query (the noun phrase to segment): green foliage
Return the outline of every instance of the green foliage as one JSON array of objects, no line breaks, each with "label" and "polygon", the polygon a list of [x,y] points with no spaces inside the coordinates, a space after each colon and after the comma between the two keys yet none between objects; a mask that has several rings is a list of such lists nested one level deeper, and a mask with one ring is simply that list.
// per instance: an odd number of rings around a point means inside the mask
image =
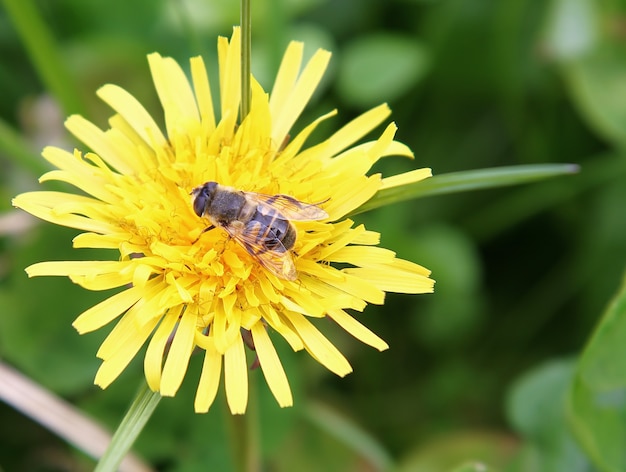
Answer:
[{"label": "green foliage", "polygon": [[582,116],[605,138],[622,147],[626,144],[626,50],[624,50],[619,21],[621,11],[617,3],[605,1],[595,2],[591,0],[554,0],[554,9],[547,33],[548,45],[557,60],[561,61],[576,104],[583,111]]},{"label": "green foliage", "polygon": [[395,100],[408,92],[427,73],[428,65],[427,49],[412,37],[383,33],[360,37],[346,45],[339,66],[337,81],[338,94],[349,104],[361,107],[374,106],[382,102]]},{"label": "green foliage", "polygon": [[[269,87],[288,40],[307,40],[306,55],[319,45],[332,49],[333,59],[322,89],[301,123],[337,107],[339,114],[312,137],[325,135],[374,104],[389,101],[400,139],[414,150],[415,160],[388,158],[374,169],[385,176],[429,166],[435,176],[422,184],[382,192],[356,220],[381,233],[384,246],[433,270],[436,294],[418,297],[389,295],[383,307],[371,307],[357,317],[389,343],[391,349],[381,354],[359,344],[329,322],[320,327],[349,358],[355,373],[338,380],[308,357],[294,352],[278,337],[273,337],[294,392],[295,408],[280,410],[257,370],[250,374],[256,393],[262,458],[268,470],[351,470],[543,472],[626,469],[624,407],[626,294],[619,288],[626,260],[626,154],[626,58],[623,40],[626,6],[610,0],[505,0],[281,1],[253,2],[252,69],[265,87]],[[94,355],[107,330],[79,337],[70,324],[80,312],[107,296],[82,290],[65,279],[28,279],[22,269],[36,261],[85,258],[70,246],[75,232],[36,222],[10,211],[10,197],[32,188],[48,164],[36,157],[45,144],[74,145],[60,125],[67,112],[51,109],[44,96],[52,96],[67,110],[80,110],[102,128],[111,112],[94,95],[102,83],[116,83],[133,93],[162,124],[161,111],[149,77],[145,54],[154,50],[182,61],[197,53],[214,65],[216,34],[228,35],[239,16],[238,3],[205,0],[80,2],[75,0],[44,2],[5,0],[0,4],[0,211],[0,358],[115,430],[144,375],[138,360],[105,392],[91,384],[99,362]],[[201,360],[193,357],[188,376],[176,398],[162,400],[137,442],[137,450],[157,471],[235,470],[223,391],[207,415],[194,415],[192,406]],[[0,469],[15,470],[92,470],[92,463],[7,407],[0,410]],[[19,5],[33,6],[43,22],[14,17]],[[29,27],[46,39],[44,50],[28,46]],[[578,174],[534,181],[573,170],[570,163],[580,167]],[[593,330],[611,297],[613,301]],[[23,427],[33,434],[16,435]]]},{"label": "green foliage", "polygon": [[[13,247],[11,252],[16,268],[0,287],[0,301],[3,307],[0,319],[0,343],[1,355],[53,391],[65,394],[74,394],[84,390],[85,384],[93,378],[94,369],[98,365],[94,354],[103,339],[102,333],[84,337],[75,337],[71,325],[75,315],[103,299],[103,294],[87,293],[66,279],[56,278],[48,280],[28,278],[22,269],[33,263],[48,259],[69,260],[77,257],[70,246],[71,238],[75,235],[74,231],[49,225],[43,225],[32,230],[28,245]],[[50,253],[50,247],[55,248],[54,254]],[[108,257],[105,252],[98,257]],[[97,257],[92,250],[93,257]]]},{"label": "green foliage", "polygon": [[589,464],[574,441],[565,421],[565,401],[575,366],[574,360],[553,360],[532,370],[521,378],[513,385],[508,401],[508,417],[515,430],[527,440],[510,467],[511,471],[529,470],[530,464],[534,464],[533,468],[547,472],[569,471],[576,472],[589,470]]},{"label": "green foliage", "polygon": [[610,472],[624,470],[626,466],[626,458],[623,445],[626,440],[626,350],[626,284],[622,284],[621,289],[608,308],[598,325],[582,354],[570,392],[568,412],[573,429],[582,446],[599,470]]}]

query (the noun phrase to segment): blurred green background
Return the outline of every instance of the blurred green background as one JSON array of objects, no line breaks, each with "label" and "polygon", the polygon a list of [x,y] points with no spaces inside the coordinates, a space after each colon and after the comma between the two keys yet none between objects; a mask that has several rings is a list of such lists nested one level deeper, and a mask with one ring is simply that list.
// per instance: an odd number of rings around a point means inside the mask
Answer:
[{"label": "blurred green background", "polygon": [[[304,353],[292,353],[282,340],[275,340],[294,392],[295,407],[281,411],[255,370],[263,451],[267,471],[388,471],[392,462],[398,471],[445,471],[468,460],[484,462],[494,470],[531,471],[595,471],[564,425],[563,400],[578,356],[620,283],[626,260],[626,6],[620,1],[567,0],[270,0],[253,2],[253,72],[268,91],[288,40],[304,40],[309,55],[319,46],[334,52],[329,72],[299,126],[336,107],[340,115],[316,135],[321,138],[370,107],[387,101],[399,127],[398,138],[414,149],[415,161],[389,157],[375,169],[385,175],[430,166],[434,174],[490,167],[544,163],[577,163],[581,173],[517,187],[427,198],[398,204],[358,216],[370,229],[382,232],[382,245],[433,270],[435,294],[418,296],[388,295],[385,307],[370,307],[358,318],[390,344],[390,350],[378,354],[324,321],[317,324],[349,359],[355,371],[345,379],[336,378]],[[61,278],[27,279],[22,268],[36,261],[109,257],[70,249],[75,232],[31,219],[10,208],[10,197],[38,186],[36,179],[48,167],[38,156],[43,145],[76,146],[62,127],[64,117],[78,111],[103,128],[111,111],[95,97],[95,90],[104,83],[117,83],[140,99],[160,124],[163,120],[147,68],[146,54],[155,51],[174,57],[186,67],[190,56],[201,54],[216,76],[216,35],[229,36],[239,17],[239,2],[199,0],[38,1],[33,3],[55,39],[60,64],[81,101],[59,105],[39,74],[5,0],[0,14],[0,358],[115,430],[142,377],[142,362],[136,362],[105,392],[91,384],[99,363],[94,355],[107,330],[79,337],[70,324],[79,313],[102,299],[102,294],[88,292]],[[199,366],[194,362],[178,396],[163,400],[137,443],[137,451],[158,471],[232,471],[226,408],[222,393],[207,416],[192,413]],[[0,402],[0,471],[91,471],[94,462],[7,405]]]}]

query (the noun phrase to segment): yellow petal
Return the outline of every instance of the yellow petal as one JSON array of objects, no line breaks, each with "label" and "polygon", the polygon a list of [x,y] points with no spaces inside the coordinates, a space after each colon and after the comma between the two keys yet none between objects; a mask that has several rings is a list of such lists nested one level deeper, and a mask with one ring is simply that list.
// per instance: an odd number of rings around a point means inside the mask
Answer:
[{"label": "yellow petal", "polygon": [[234,26],[230,42],[225,38],[218,39],[218,49],[220,80],[220,90],[221,112],[223,119],[228,113],[232,116],[237,116],[240,101],[241,91],[241,77],[240,60],[241,49],[240,28]]},{"label": "yellow petal", "polygon": [[[322,317],[324,313],[324,307],[318,302],[314,298],[304,296],[306,297],[301,297],[301,301],[308,306],[309,309],[304,308],[297,303],[291,300],[286,297],[282,297],[281,302],[282,306],[287,309],[305,315],[317,317]],[[295,291],[291,294],[295,295]],[[308,312],[311,311],[312,313]]]},{"label": "yellow petal", "polygon": [[246,409],[248,397],[248,383],[246,359],[243,341],[240,336],[237,339],[224,354],[224,367],[225,387],[228,405],[232,414],[244,414]]},{"label": "yellow petal", "polygon": [[[135,315],[139,304],[135,304],[124,314],[99,347],[96,356],[103,360],[107,360],[113,357],[121,349],[136,336],[136,333],[141,332],[140,328],[135,321]],[[153,328],[159,322],[159,317],[153,321]]]},{"label": "yellow petal", "polygon": [[132,278],[130,274],[110,273],[105,274],[84,276],[69,276],[72,282],[86,289],[94,291],[102,291],[120,287],[131,283]]},{"label": "yellow petal", "polygon": [[277,332],[285,339],[294,351],[298,351],[303,349],[304,345],[301,338],[296,331],[286,324],[281,321],[277,312],[270,306],[263,306],[264,320]]},{"label": "yellow petal", "polygon": [[291,41],[288,46],[283,56],[270,96],[270,107],[272,116],[277,117],[287,105],[287,102],[299,74],[302,60],[304,46],[303,42]]},{"label": "yellow petal", "polygon": [[[380,139],[376,141],[364,143],[360,145],[354,146],[340,155],[349,154],[353,149],[356,152],[362,152],[380,157],[391,156],[402,156],[410,158],[414,158],[414,154],[409,147],[402,143],[394,140],[390,141]],[[387,133],[391,129],[395,131],[396,127],[394,122],[387,127]]]},{"label": "yellow petal", "polygon": [[84,196],[52,191],[38,191],[36,192],[28,192],[20,194],[13,199],[14,206],[21,208],[24,204],[39,205],[49,208],[53,208],[64,205],[73,205],[77,207],[85,206],[89,208],[95,205],[102,205],[102,203],[92,198]]},{"label": "yellow petal", "polygon": [[275,349],[263,324],[259,322],[252,326],[251,330],[254,342],[255,349],[265,378],[270,389],[281,407],[293,406],[293,399],[287,378]]},{"label": "yellow petal", "polygon": [[333,156],[347,148],[367,134],[382,123],[390,114],[390,110],[387,104],[382,104],[362,114],[345,125],[331,136],[327,141],[327,147],[325,151],[328,156]]},{"label": "yellow petal", "polygon": [[261,304],[259,298],[256,293],[258,286],[250,284],[245,284],[244,286],[245,298],[248,302],[251,307],[257,307]]},{"label": "yellow petal", "polygon": [[407,260],[399,259],[394,259],[393,264],[394,268],[407,272],[413,273],[425,276],[429,276],[432,272],[430,270],[420,265]]},{"label": "yellow petal", "polygon": [[[106,138],[109,142],[111,147],[115,150],[117,160],[122,161],[129,166],[125,172],[116,164],[110,161],[110,165],[125,175],[140,175],[150,171],[157,165],[156,158],[161,155],[167,152],[169,143],[159,146],[153,142],[146,143],[140,135],[135,130],[121,115],[117,114],[108,119],[110,128],[105,132]],[[156,141],[161,138],[155,138]]]},{"label": "yellow petal", "polygon": [[282,108],[276,114],[272,114],[273,121],[272,126],[272,139],[274,143],[282,143],[293,125],[302,112],[319,83],[327,67],[331,56],[330,52],[319,49],[307,64],[284,102]]},{"label": "yellow petal", "polygon": [[[151,390],[156,392],[160,391],[161,385],[161,377],[163,358],[165,352],[165,348],[175,328],[178,316],[172,314],[168,314],[162,318],[162,320],[151,339],[145,354],[144,363],[144,370],[147,382]],[[179,313],[180,311],[173,310],[174,313]]]},{"label": "yellow petal", "polygon": [[[133,172],[132,160],[128,161],[119,155],[119,149],[109,138],[106,132],[102,130],[92,123],[81,116],[77,115],[73,115],[68,118],[65,123],[66,128],[78,139],[86,144],[107,163],[120,172],[128,174]],[[124,149],[121,154],[125,154]]]},{"label": "yellow petal", "polygon": [[334,309],[338,307],[354,309],[362,312],[367,305],[365,301],[354,296],[348,294],[337,288],[333,287],[314,277],[310,277],[303,281],[303,285],[313,293],[323,299],[327,303],[328,309]]},{"label": "yellow petal", "polygon": [[198,56],[190,59],[192,78],[195,94],[202,122],[206,127],[207,134],[215,131],[215,117],[208,75],[202,57]]},{"label": "yellow petal", "polygon": [[174,396],[181,384],[187,369],[190,357],[194,347],[194,340],[196,329],[197,314],[191,308],[184,311],[178,325],[163,369],[160,392],[164,396]]},{"label": "yellow petal", "polygon": [[[87,158],[82,155],[80,151],[76,150],[72,153],[53,146],[47,146],[42,150],[42,155],[49,163],[61,170],[48,172],[40,178],[40,182],[57,179],[66,181],[78,188],[100,200],[109,201],[114,196],[105,188],[112,175],[110,170],[106,171],[88,163]],[[83,124],[76,127],[89,136],[94,135],[93,140],[102,139],[102,131],[86,120],[77,116],[73,116],[67,119],[66,124],[78,121]],[[66,199],[74,196],[66,194]]]},{"label": "yellow petal", "polygon": [[383,291],[390,292],[414,294],[421,293],[431,293],[434,289],[434,281],[426,276],[419,274],[398,270],[388,266],[381,265],[363,268],[353,268],[345,269],[344,272],[354,276],[363,282],[367,281]]},{"label": "yellow petal", "polygon": [[376,174],[370,177],[359,177],[352,180],[345,180],[345,185],[337,195],[332,198],[326,203],[324,208],[330,216],[330,221],[338,220],[373,197],[380,188],[380,176]]},{"label": "yellow petal", "polygon": [[352,240],[352,244],[371,245],[376,245],[380,243],[380,233],[372,231],[367,230],[357,235]]},{"label": "yellow petal", "polygon": [[72,241],[74,248],[89,248],[112,249],[118,249],[121,243],[127,240],[129,236],[128,233],[109,234],[105,235],[94,233],[81,233],[75,237]]},{"label": "yellow petal", "polygon": [[[274,149],[281,143],[272,142],[270,136],[272,125],[272,118],[269,111],[268,96],[257,81],[251,76],[251,101],[250,110],[237,131],[233,144],[233,148],[238,150],[239,154],[244,155],[251,151],[256,152],[260,145],[267,149],[266,154],[271,154]],[[253,178],[257,178],[262,175],[265,159],[258,159],[254,168],[249,169],[254,173],[248,177],[243,168],[237,179],[247,176],[246,184]]]},{"label": "yellow petal", "polygon": [[[214,310],[214,316],[212,325],[212,329],[216,349],[223,355],[231,345],[234,339],[227,337],[228,315],[225,311],[222,303],[218,301],[215,305]],[[236,337],[239,336],[238,332]]]},{"label": "yellow petal", "polygon": [[418,182],[432,176],[432,171],[428,168],[422,168],[389,177],[382,179],[381,190],[396,187],[413,183]]},{"label": "yellow petal", "polygon": [[217,352],[214,348],[205,347],[205,356],[202,369],[202,372],[197,391],[194,407],[196,412],[201,413],[207,412],[214,400],[218,390],[221,373],[222,363],[222,355]]},{"label": "yellow petal", "polygon": [[82,275],[95,275],[109,273],[117,273],[122,270],[128,265],[126,262],[110,261],[47,261],[34,264],[25,269],[29,277],[44,276],[59,276]]},{"label": "yellow petal", "polygon": [[382,288],[368,280],[364,278],[355,276],[347,269],[342,270],[343,280],[339,281],[330,278],[324,279],[326,283],[349,294],[368,302],[374,304],[382,305],[384,302],[385,294]]},{"label": "yellow petal", "polygon": [[[333,165],[340,161],[345,160],[347,165],[356,170],[360,173],[365,174],[377,160],[386,155],[392,146],[394,136],[397,129],[396,124],[390,123],[378,140],[351,147],[346,151],[336,156],[333,160]],[[411,157],[413,156],[408,147],[403,146],[408,152]],[[397,149],[399,146],[395,146]]]},{"label": "yellow petal", "polygon": [[199,115],[194,95],[186,76],[179,65],[171,58],[164,58],[156,53],[148,55],[148,60],[154,82],[155,87],[164,111],[167,132],[170,137],[183,132],[184,128],[192,122],[199,122]]},{"label": "yellow petal", "polygon": [[388,344],[367,328],[360,323],[355,319],[342,310],[331,310],[328,314],[333,320],[349,333],[360,341],[373,347],[381,351],[388,349]]},{"label": "yellow petal", "polygon": [[[145,286],[150,277],[155,271],[153,267],[145,263],[134,264],[135,270],[130,274],[132,278],[132,282],[134,286],[142,287]],[[187,301],[186,299],[181,301]],[[181,291],[178,292],[181,293]]]},{"label": "yellow petal", "polygon": [[286,316],[292,324],[302,339],[308,352],[319,362],[332,372],[342,377],[353,371],[352,368],[346,359],[329,340],[325,337],[303,316],[297,313],[285,313]]},{"label": "yellow petal", "polygon": [[141,298],[143,294],[143,289],[133,287],[114,295],[82,313],[73,323],[74,328],[81,334],[95,330],[103,326],[119,316]]},{"label": "yellow petal", "polygon": [[[120,87],[110,84],[106,84],[97,91],[98,96],[112,108],[120,114],[129,123],[132,128],[142,139],[148,145],[165,146],[167,142],[160,129],[152,117],[135,97]],[[133,162],[132,160],[124,163],[127,166]],[[123,171],[123,169],[118,170]]]},{"label": "yellow petal", "polygon": [[49,207],[50,204],[49,197],[53,192],[29,192],[16,196],[13,200],[13,205],[39,218],[59,225],[97,233],[108,233],[119,232],[117,227],[105,221],[97,220],[79,215],[71,214],[59,214]]},{"label": "yellow petal", "polygon": [[333,262],[348,263],[360,267],[384,264],[393,263],[396,254],[392,251],[384,248],[373,246],[367,246],[351,245],[339,248],[335,251],[326,255],[324,259]]},{"label": "yellow petal", "polygon": [[[295,138],[291,139],[288,144],[282,152],[280,152],[279,157],[272,164],[276,166],[283,164],[296,156],[309,136],[310,136],[320,123],[336,115],[338,110],[333,110],[319,117],[297,134]],[[301,154],[296,157],[299,161],[307,158]]]},{"label": "yellow petal", "polygon": [[139,303],[139,306],[135,316],[135,322],[140,326],[145,324],[156,317],[159,317],[168,310],[181,304],[179,298],[171,295],[176,293],[175,288],[165,284],[159,276],[152,279],[143,286],[136,286],[137,289],[143,290],[143,296]]},{"label": "yellow petal", "polygon": [[[115,330],[111,332],[106,341],[111,339],[110,344],[116,344],[116,350],[103,358],[104,360],[97,372],[94,383],[104,389],[114,381],[128,365],[149,337],[158,321],[158,318],[152,322],[141,327],[136,326],[132,317],[128,317],[128,322],[121,320]],[[116,329],[123,324],[124,329]],[[98,353],[102,351],[102,346]]]}]

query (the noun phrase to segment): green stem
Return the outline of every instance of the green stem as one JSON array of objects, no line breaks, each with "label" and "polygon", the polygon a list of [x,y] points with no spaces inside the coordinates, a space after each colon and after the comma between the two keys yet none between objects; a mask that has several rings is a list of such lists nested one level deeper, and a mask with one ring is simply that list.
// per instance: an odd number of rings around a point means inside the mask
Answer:
[{"label": "green stem", "polygon": [[261,468],[258,416],[258,409],[255,384],[255,376],[251,374],[249,386],[249,397],[246,415],[235,415],[229,414],[231,447],[233,453],[235,468],[238,472],[259,472]]},{"label": "green stem", "polygon": [[33,0],[3,0],[7,12],[11,20],[22,40],[30,58],[41,80],[46,88],[58,101],[66,114],[79,113],[83,111],[83,104],[76,92],[78,89],[74,83],[70,74],[65,66],[57,44],[50,29],[37,10]]},{"label": "green stem", "polygon": [[154,411],[161,398],[159,394],[151,391],[145,383],[137,395],[115,433],[107,449],[95,468],[95,472],[113,472],[117,471],[122,460],[133,444]]},{"label": "green stem", "polygon": [[241,97],[241,122],[247,116],[250,110],[251,96],[251,87],[250,83],[251,71],[251,21],[250,0],[241,0],[241,86],[242,90]]}]

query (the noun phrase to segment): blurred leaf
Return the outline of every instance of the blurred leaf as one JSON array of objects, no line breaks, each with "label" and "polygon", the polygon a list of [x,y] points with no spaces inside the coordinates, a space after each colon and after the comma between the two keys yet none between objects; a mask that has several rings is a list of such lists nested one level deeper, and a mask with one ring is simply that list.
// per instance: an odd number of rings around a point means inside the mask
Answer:
[{"label": "blurred leaf", "polygon": [[433,271],[436,282],[436,297],[429,297],[411,311],[415,314],[411,324],[415,327],[415,337],[422,344],[434,350],[449,349],[451,345],[458,344],[477,332],[484,317],[484,307],[482,303],[482,263],[478,248],[472,240],[460,229],[451,225],[433,224],[410,233],[404,232],[405,237],[399,244],[401,257],[416,261]]},{"label": "blurred leaf", "polygon": [[[453,469],[460,463],[464,463],[463,467],[470,467],[474,465],[483,465],[484,471],[499,470],[507,461],[517,447],[513,438],[504,434],[480,431],[469,431],[462,433],[454,433],[420,445],[418,449],[400,462],[397,472],[439,472],[452,469],[457,472],[457,470],[479,471],[482,469]],[[490,464],[488,468],[485,464]]]},{"label": "blurred leaf", "polygon": [[623,451],[626,440],[626,283],[623,283],[621,289],[609,306],[583,352],[579,362],[574,383],[570,390],[568,409],[568,416],[578,440],[597,466],[603,471],[617,471],[626,470],[626,456]]},{"label": "blurred leaf", "polygon": [[[337,46],[333,37],[317,23],[302,23],[287,25],[289,29],[285,31],[277,29],[275,13],[270,11],[267,25],[259,25],[255,30],[260,27],[266,32],[267,41],[257,40],[252,51],[252,63],[254,76],[264,86],[269,87],[273,82],[281,61],[285,45],[290,41],[299,41],[304,43],[303,62],[308,61],[319,48],[331,51],[337,51]],[[311,104],[315,102],[325,95],[327,89],[335,80],[335,68],[338,64],[336,60],[331,60],[328,70],[323,76],[314,93]]]},{"label": "blurred leaf", "polygon": [[344,48],[339,67],[337,86],[338,91],[342,98],[351,104],[362,107],[371,106],[384,101],[393,101],[404,94],[413,87],[427,72],[429,63],[427,50],[420,42],[409,36],[402,36],[386,33],[380,33],[358,38]]},{"label": "blurred leaf", "polygon": [[546,39],[550,53],[561,59],[565,59],[583,54],[592,47],[598,36],[596,23],[595,4],[600,3],[589,0],[553,0],[551,13],[548,24]]},{"label": "blurred leaf", "polygon": [[74,82],[74,78],[69,72],[63,60],[63,56],[51,30],[49,29],[50,23],[44,19],[34,1],[28,0],[5,0],[4,5],[16,29],[19,33],[29,55],[30,60],[37,71],[41,80],[60,103],[67,114],[83,112],[84,108],[81,98],[77,93],[78,88]]},{"label": "blurred leaf", "polygon": [[[107,333],[95,333],[80,337],[70,324],[84,310],[102,300],[103,294],[84,290],[63,277],[28,278],[23,269],[32,263],[44,260],[69,260],[77,258],[76,250],[71,249],[71,239],[77,231],[46,224],[35,228],[22,240],[28,240],[29,244],[12,248],[11,255],[12,274],[8,282],[0,286],[0,347],[2,356],[38,382],[58,393],[76,393],[92,383],[99,362],[95,356],[97,345]],[[97,260],[103,251],[81,250],[88,261],[92,257]]]},{"label": "blurred leaf", "polygon": [[626,55],[621,51],[607,47],[601,47],[583,58],[566,66],[565,71],[570,84],[573,96],[583,116],[594,129],[606,138],[622,146],[626,146]]},{"label": "blurred leaf", "polygon": [[23,137],[2,120],[0,120],[0,152],[4,154],[16,164],[30,171],[35,175],[40,175],[50,170],[45,161],[38,156],[38,152],[33,151],[30,146]]},{"label": "blurred leaf", "polygon": [[[581,172],[567,179],[549,180],[530,186],[516,188],[496,199],[491,200],[463,218],[463,227],[468,228],[470,233],[477,239],[482,240],[495,237],[509,229],[534,216],[551,208],[568,205],[575,198],[595,187],[605,191],[612,187],[623,188],[622,182],[626,175],[626,156],[622,153],[612,152],[606,154],[596,155],[586,161],[581,168]],[[620,223],[611,218],[612,223]]]},{"label": "blurred leaf", "polygon": [[373,470],[380,471],[390,470],[392,465],[392,460],[389,454],[378,441],[349,419],[324,405],[319,404],[309,404],[306,413],[306,418],[321,429],[331,436],[337,439],[342,443],[355,452],[367,462]]},{"label": "blurred leaf", "polygon": [[[326,413],[311,415],[316,410],[310,410],[302,415],[299,422],[285,439],[281,447],[268,462],[268,469],[277,472],[305,472],[358,470],[363,467],[364,459],[371,470],[385,470],[376,468],[377,464],[371,461],[371,455],[377,455],[378,447],[371,451],[365,451],[365,457],[363,451],[355,450],[353,441],[361,442],[360,431],[351,424],[346,430],[342,424],[337,431],[341,434],[330,434],[326,423],[328,419]],[[312,423],[322,427],[311,427]],[[347,433],[350,438],[343,437]],[[342,423],[349,424],[342,419]],[[356,437],[352,436],[356,431]]]},{"label": "blurred leaf", "polygon": [[[4,363],[0,363],[0,399],[17,411],[33,420],[49,431],[90,457],[97,458],[103,454],[107,445],[111,439],[111,434],[92,418],[24,375]],[[125,472],[151,472],[150,468],[138,458],[130,454],[119,469]]]},{"label": "blurred leaf", "polygon": [[569,84],[572,96],[584,119],[598,132],[606,138],[622,146],[626,145],[626,50],[623,46],[623,35],[621,22],[626,9],[620,2],[600,2],[592,0],[553,0],[553,9],[546,33],[547,45],[551,54],[560,61]]},{"label": "blurred leaf", "polygon": [[574,367],[574,361],[552,361],[534,369],[522,377],[513,385],[507,401],[507,415],[514,428],[524,437],[535,453],[534,461],[538,464],[538,470],[544,472],[579,471],[583,472],[588,470],[589,465],[574,441],[565,422],[565,403],[568,387],[572,378]]},{"label": "blurred leaf", "polygon": [[351,214],[356,214],[405,200],[430,196],[521,184],[556,176],[576,173],[579,169],[577,165],[569,164],[539,164],[534,165],[503,167],[465,171],[436,175],[425,180],[406,185],[388,188],[381,190],[371,199]]},{"label": "blurred leaf", "polygon": [[485,464],[472,462],[473,463],[465,463],[458,467],[454,468],[451,472],[489,472],[490,468],[488,468]]},{"label": "blurred leaf", "polygon": [[559,427],[557,423],[559,418],[562,414],[562,410],[564,395],[573,373],[573,361],[553,361],[545,365],[533,369],[525,374],[512,385],[507,404],[508,417],[513,427],[519,432],[527,436],[540,437],[550,437],[555,429]]}]

